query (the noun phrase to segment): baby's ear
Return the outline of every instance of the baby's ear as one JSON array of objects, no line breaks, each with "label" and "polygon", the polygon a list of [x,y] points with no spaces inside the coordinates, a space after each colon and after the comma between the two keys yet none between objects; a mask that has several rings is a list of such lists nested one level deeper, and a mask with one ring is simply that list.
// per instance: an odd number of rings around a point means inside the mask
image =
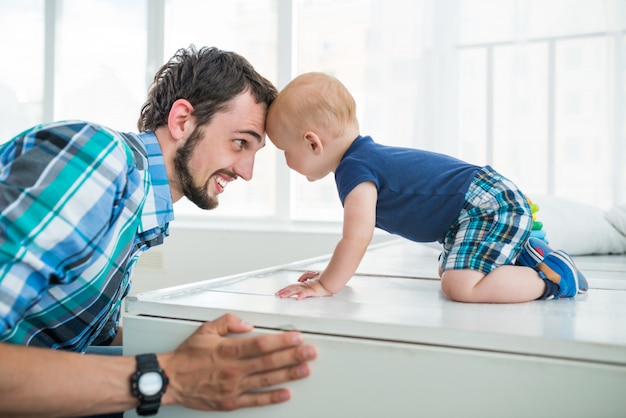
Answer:
[{"label": "baby's ear", "polygon": [[307,148],[312,151],[316,155],[320,155],[323,150],[323,145],[321,140],[317,134],[311,131],[307,131],[304,136],[304,138],[307,144]]}]

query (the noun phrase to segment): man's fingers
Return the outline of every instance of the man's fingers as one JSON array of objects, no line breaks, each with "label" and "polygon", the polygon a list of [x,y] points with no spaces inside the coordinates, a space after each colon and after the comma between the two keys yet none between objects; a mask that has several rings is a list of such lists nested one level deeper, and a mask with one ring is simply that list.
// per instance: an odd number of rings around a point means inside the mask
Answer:
[{"label": "man's fingers", "polygon": [[244,323],[235,315],[226,314],[211,322],[204,323],[168,357],[162,356],[164,367],[170,376],[171,388],[166,395],[181,398],[180,404],[196,409],[209,410],[228,410],[257,405],[266,405],[285,401],[289,399],[289,390],[277,389],[277,385],[309,376],[310,370],[307,362],[316,358],[317,354],[314,347],[303,344],[304,338],[302,334],[296,331],[232,338],[225,338],[226,333],[251,331],[252,326]]},{"label": "man's fingers", "polygon": [[[294,351],[288,349],[299,346],[304,342],[304,337],[300,332],[294,331],[263,335],[248,338],[228,340],[225,344],[239,344],[238,354],[242,358],[255,358],[283,351],[291,353],[287,355],[295,356]],[[301,361],[306,359],[293,359],[291,362],[283,361],[283,366],[286,364],[292,364],[299,360]]]},{"label": "man's fingers", "polygon": [[[273,376],[272,384],[280,383],[281,380],[277,380],[275,376],[281,376],[286,381],[304,377],[301,372],[308,374],[308,367],[305,363],[313,360],[318,356],[314,346],[302,346],[278,351],[256,358],[250,359],[249,370],[249,376],[257,373],[264,374],[268,377]],[[299,370],[298,366],[305,366]]]},{"label": "man's fingers", "polygon": [[262,406],[280,403],[287,401],[292,397],[288,389],[278,389],[265,392],[252,392],[241,395],[237,400],[237,408],[249,407]]},{"label": "man's fingers", "polygon": [[246,392],[251,390],[262,389],[292,381],[302,379],[307,377],[310,375],[311,371],[308,363],[303,363],[298,365],[283,369],[259,373],[249,376],[246,380],[244,387]]},{"label": "man's fingers", "polygon": [[[297,368],[304,363],[315,359],[317,355],[315,348],[308,345],[302,346],[303,336],[297,332],[286,332],[288,333],[275,334],[246,339],[245,344],[239,347],[238,354],[244,358],[248,358],[244,370],[248,376],[262,374],[267,377],[273,377],[271,384],[276,384],[281,382],[303,377],[299,372],[308,371],[308,366],[301,370]],[[282,380],[275,378],[282,375]],[[247,386],[246,390],[251,388]],[[290,379],[287,374],[291,375]]]},{"label": "man's fingers", "polygon": [[245,407],[265,405],[284,402],[290,399],[290,392],[286,389],[280,389],[265,391],[262,389],[296,380],[302,379],[310,375],[310,369],[307,363],[288,368],[269,372],[260,373],[247,377],[245,385],[245,393],[241,395],[237,401],[238,407]]},{"label": "man's fingers", "polygon": [[227,332],[232,333],[243,333],[251,331],[253,329],[253,325],[246,322],[242,320],[235,315],[231,314],[226,314],[220,318],[227,317],[223,320],[226,321],[227,327]]},{"label": "man's fingers", "polygon": [[[287,401],[290,396],[288,391],[284,389],[269,390],[265,389],[291,381],[302,379],[310,375],[310,368],[307,362],[314,359],[317,355],[315,348],[311,346],[300,346],[285,348],[259,355],[259,351],[272,350],[285,344],[297,344],[302,341],[299,333],[293,333],[276,334],[246,339],[248,344],[238,347],[242,351],[251,350],[252,356],[242,363],[241,376],[238,386],[241,394],[234,397],[229,397],[222,400],[220,409],[236,409],[244,407],[265,405]],[[265,338],[267,337],[281,337],[279,338]]]},{"label": "man's fingers", "polygon": [[212,321],[204,323],[195,333],[202,333],[217,334],[221,336],[225,336],[230,333],[242,333],[252,331],[253,326],[243,321],[235,315],[230,313],[227,313]]}]

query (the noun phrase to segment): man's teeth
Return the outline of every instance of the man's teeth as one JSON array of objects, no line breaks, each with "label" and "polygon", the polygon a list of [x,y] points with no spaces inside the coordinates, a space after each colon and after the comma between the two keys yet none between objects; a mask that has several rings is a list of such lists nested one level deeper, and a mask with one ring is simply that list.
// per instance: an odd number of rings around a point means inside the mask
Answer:
[{"label": "man's teeth", "polygon": [[216,180],[219,185],[223,188],[225,188],[227,186],[228,182],[222,178],[220,177],[216,177]]}]

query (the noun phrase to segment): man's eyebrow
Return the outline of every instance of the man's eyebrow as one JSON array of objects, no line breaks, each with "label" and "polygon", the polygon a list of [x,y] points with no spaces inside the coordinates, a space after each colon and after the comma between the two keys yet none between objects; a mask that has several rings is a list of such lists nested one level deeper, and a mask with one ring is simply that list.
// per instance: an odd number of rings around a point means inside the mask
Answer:
[{"label": "man's eyebrow", "polygon": [[257,142],[262,142],[263,138],[262,137],[258,132],[251,130],[246,130],[242,131],[239,131],[239,133],[248,134],[253,137],[256,138]]}]

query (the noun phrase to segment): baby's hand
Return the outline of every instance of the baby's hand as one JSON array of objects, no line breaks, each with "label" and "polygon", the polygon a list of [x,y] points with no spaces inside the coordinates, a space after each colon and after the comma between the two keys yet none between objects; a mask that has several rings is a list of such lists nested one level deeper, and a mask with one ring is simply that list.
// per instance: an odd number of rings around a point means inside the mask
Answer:
[{"label": "baby's hand", "polygon": [[289,285],[275,293],[276,295],[282,298],[286,298],[296,296],[297,301],[298,300],[311,297],[318,297],[333,296],[321,283],[318,278],[319,274],[320,273],[306,272],[297,280],[302,283],[300,283]]},{"label": "baby's hand", "polygon": [[306,281],[314,278],[319,277],[320,273],[318,272],[310,271],[306,271],[306,272],[302,274],[298,280],[300,282],[306,282]]}]

